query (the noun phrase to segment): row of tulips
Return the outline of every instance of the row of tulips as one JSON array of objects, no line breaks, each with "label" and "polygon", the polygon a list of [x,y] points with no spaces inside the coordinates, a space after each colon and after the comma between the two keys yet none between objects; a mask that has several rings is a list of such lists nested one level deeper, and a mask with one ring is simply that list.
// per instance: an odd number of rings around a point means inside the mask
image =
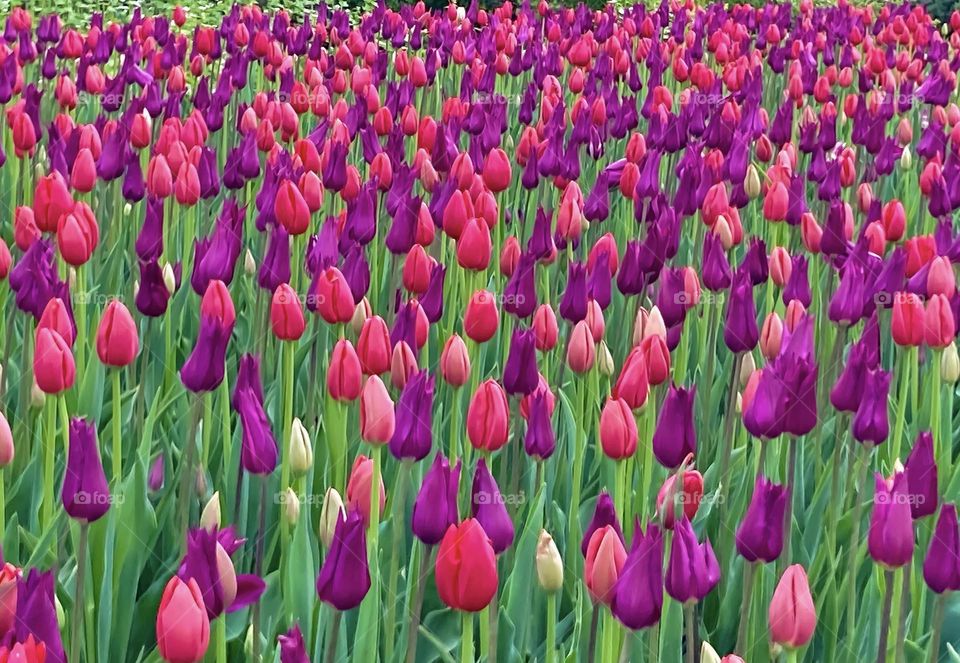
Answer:
[{"label": "row of tulips", "polygon": [[0,663],[263,661],[621,661],[679,663],[875,660],[879,663],[960,660],[960,541],[956,417],[959,234],[952,219],[960,205],[960,12],[943,26],[914,6],[712,5],[666,0],[656,7],[562,8],[525,0],[520,5],[376,8],[358,17],[324,5],[304,17],[237,5],[216,25],[193,24],[186,9],[75,26],[16,7],[6,16],[0,46],[0,195],[10,211],[0,233]]}]

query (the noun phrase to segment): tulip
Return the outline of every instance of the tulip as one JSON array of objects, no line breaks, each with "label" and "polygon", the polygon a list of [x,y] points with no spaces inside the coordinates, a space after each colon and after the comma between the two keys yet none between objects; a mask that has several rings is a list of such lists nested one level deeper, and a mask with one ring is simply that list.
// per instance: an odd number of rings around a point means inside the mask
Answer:
[{"label": "tulip", "polygon": [[438,593],[442,601],[451,608],[467,612],[477,612],[487,607],[496,593],[498,585],[498,576],[494,550],[489,539],[478,521],[471,518],[449,526],[440,543],[435,569],[435,576]]},{"label": "tulip", "polygon": [[313,450],[309,435],[300,418],[294,417],[292,422],[289,442],[290,462],[291,470],[295,473],[301,475],[307,473],[313,465]]},{"label": "tulip", "polygon": [[296,623],[284,634],[276,636],[280,647],[280,663],[310,663],[310,659],[307,653],[303,637],[298,625]]},{"label": "tulip", "polygon": [[196,581],[192,578],[185,582],[175,575],[170,580],[165,587],[157,614],[156,628],[157,644],[161,657],[170,663],[194,663],[203,659],[209,644],[210,628],[209,620],[200,589]]},{"label": "tulip", "polygon": [[551,306],[547,304],[541,304],[536,310],[534,314],[533,325],[537,349],[542,352],[548,351],[554,348],[558,340],[559,331],[556,316]]},{"label": "tulip", "polygon": [[451,469],[449,462],[441,453],[437,453],[430,468],[424,476],[421,486],[413,505],[411,527],[413,534],[426,545],[435,545],[441,541],[448,528],[455,525],[459,520],[457,505],[457,496],[460,472],[460,463]]},{"label": "tulip", "polygon": [[[318,596],[323,601],[342,611],[349,610],[359,606],[371,587],[365,536],[366,525],[362,516],[355,511],[351,511],[345,518],[338,518],[329,549],[319,573],[316,584]],[[367,486],[367,500],[370,494],[368,479]]]},{"label": "tulip", "polygon": [[429,454],[432,446],[432,434],[434,383],[435,379],[428,371],[424,370],[412,374],[405,384],[396,407],[396,423],[394,432],[389,443],[389,448],[392,455],[399,459],[421,460]]},{"label": "tulip", "polygon": [[684,388],[671,385],[663,404],[652,439],[654,455],[663,466],[671,469],[678,467],[688,454],[696,454],[697,443],[693,412],[696,387]]},{"label": "tulip", "polygon": [[956,506],[952,503],[945,503],[942,508],[923,565],[923,575],[926,583],[930,589],[939,594],[949,591],[955,591],[960,590],[960,527],[958,521]]},{"label": "tulip", "polygon": [[948,299],[943,294],[934,294],[928,302],[924,314],[924,341],[933,348],[943,348],[953,342],[955,335],[955,323]]},{"label": "tulip", "polygon": [[390,441],[394,433],[395,425],[394,404],[383,382],[378,376],[374,375],[367,379],[360,394],[360,427],[361,437],[364,441],[374,444],[384,444]]},{"label": "tulip", "polygon": [[596,357],[596,344],[586,321],[582,320],[576,323],[570,337],[567,350],[567,364],[576,373],[586,373],[592,368]]},{"label": "tulip", "polygon": [[232,528],[220,529],[215,526],[208,529],[200,528],[191,530],[188,535],[187,551],[177,574],[184,582],[195,581],[200,589],[207,616],[213,620],[225,612],[236,611],[259,600],[266,588],[264,581],[255,575],[237,575],[231,555],[243,544],[243,540],[237,538]]},{"label": "tulip", "polygon": [[70,194],[63,176],[59,172],[56,171],[39,179],[34,190],[33,209],[37,227],[43,232],[56,232],[59,221],[61,217],[73,211],[75,203]]},{"label": "tulip", "polygon": [[251,354],[245,354],[240,359],[236,383],[231,402],[239,417],[242,429],[241,466],[245,471],[253,474],[266,475],[272,473],[278,462],[277,444],[264,408],[263,399],[263,391],[260,377],[259,358]]},{"label": "tulip", "polygon": [[663,602],[663,539],[660,529],[653,523],[649,524],[645,534],[637,522],[631,549],[626,558],[613,589],[613,597],[610,605],[612,614],[627,627],[636,630],[651,627],[659,621]]},{"label": "tulip", "polygon": [[284,179],[278,188],[274,204],[274,214],[276,218],[288,233],[295,236],[302,234],[307,230],[310,220],[310,210],[302,194],[296,185],[289,180]]},{"label": "tulip", "polygon": [[100,459],[95,427],[82,419],[76,418],[70,422],[70,441],[65,475],[61,493],[62,502],[65,510],[72,518],[85,522],[92,522],[98,520],[109,510],[111,499],[107,482]]},{"label": "tulip", "polygon": [[888,412],[888,397],[892,373],[880,369],[867,371],[864,383],[864,390],[862,398],[853,420],[852,431],[854,438],[861,442],[868,442],[877,445],[885,441],[889,433]]},{"label": "tulip", "polygon": [[[347,483],[346,502],[349,512],[359,512],[365,525],[369,524],[371,513],[371,507],[373,471],[373,460],[361,454],[355,460]],[[382,474],[379,478],[379,502],[378,511],[382,515],[386,500],[386,496]]]},{"label": "tulip", "polygon": [[42,328],[37,332],[33,363],[34,377],[39,388],[46,394],[56,395],[72,387],[76,376],[76,369],[73,354],[68,344],[60,334],[51,329]]},{"label": "tulip", "polygon": [[603,454],[612,459],[618,461],[628,458],[635,453],[638,441],[638,434],[635,420],[629,406],[624,400],[617,398],[608,398],[600,416],[599,433]]},{"label": "tulip", "polygon": [[513,331],[509,352],[504,367],[503,384],[507,393],[513,395],[519,394],[524,395],[531,393],[535,390],[539,374],[537,368],[534,331],[518,328]]},{"label": "tulip", "polygon": [[105,365],[119,368],[132,364],[139,350],[139,341],[137,327],[128,309],[118,300],[114,299],[107,305],[98,327],[96,339],[96,346],[99,359]]},{"label": "tulip", "polygon": [[894,342],[902,346],[918,346],[923,342],[924,332],[924,313],[923,306],[919,298],[915,294],[898,292],[893,295],[893,299],[891,323],[891,331]]},{"label": "tulip", "polygon": [[786,569],[780,579],[775,590],[769,607],[768,620],[771,641],[789,649],[798,649],[810,641],[816,626],[817,617],[804,567],[796,563]]},{"label": "tulip", "polygon": [[72,211],[60,217],[57,226],[57,242],[59,251],[65,262],[74,266],[81,266],[89,260],[99,241],[99,228],[92,211],[86,203],[77,203]]},{"label": "tulip", "polygon": [[331,487],[326,491],[321,508],[318,531],[319,537],[325,548],[329,549],[332,544],[333,539],[338,523],[346,518],[346,511],[341,497],[337,490]]},{"label": "tulip", "polygon": [[595,531],[609,525],[617,532],[622,541],[623,537],[612,498],[607,492],[603,491],[598,497],[595,506],[594,513],[590,522],[585,530],[581,543],[581,553],[586,556],[589,543]]},{"label": "tulip", "polygon": [[556,545],[551,535],[545,530],[541,530],[536,549],[535,562],[539,584],[544,591],[550,593],[558,592],[562,588],[564,571],[562,561]]},{"label": "tulip", "polygon": [[789,492],[788,488],[774,483],[762,476],[758,476],[755,483],[753,495],[736,533],[736,550],[749,562],[761,561],[767,563],[776,560],[782,551],[784,543],[784,520]]},{"label": "tulip", "polygon": [[471,339],[477,343],[483,343],[491,339],[499,326],[499,317],[495,296],[487,290],[478,290],[470,298],[463,320],[464,333]]},{"label": "tulip", "polygon": [[485,459],[481,457],[477,462],[471,490],[471,515],[483,527],[496,554],[502,553],[514,542],[514,527],[506,508],[504,500],[494,479],[487,468]]},{"label": "tulip", "polygon": [[627,555],[618,531],[612,525],[606,525],[594,531],[589,540],[585,557],[584,570],[584,580],[591,598],[596,603],[610,604],[614,598],[614,589],[625,563]]},{"label": "tulip", "polygon": [[673,540],[665,578],[665,589],[670,596],[681,603],[703,600],[720,580],[720,569],[709,540],[699,544],[690,522],[686,517],[682,517],[675,523]]},{"label": "tulip", "polygon": [[499,148],[495,148],[485,155],[482,172],[484,184],[494,193],[498,193],[507,189],[510,185],[512,175],[510,161],[503,149]]},{"label": "tulip", "polygon": [[643,351],[640,347],[635,347],[630,353],[623,365],[619,376],[612,391],[614,396],[623,399],[632,409],[637,410],[645,405],[649,389],[649,385],[647,373],[647,365]]},{"label": "tulip", "polygon": [[729,300],[724,330],[724,342],[732,352],[747,352],[756,346],[759,339],[759,332],[756,321],[756,311],[753,299],[753,286],[746,271],[738,271],[734,278]]},{"label": "tulip", "polygon": [[271,302],[270,315],[272,331],[279,340],[288,341],[295,341],[300,339],[304,332],[306,325],[303,310],[296,292],[286,283],[281,283],[274,291]]},{"label": "tulip", "polygon": [[465,344],[460,336],[454,332],[447,340],[442,351],[440,361],[440,371],[444,380],[453,387],[462,387],[469,378],[471,369],[469,355]]},{"label": "tulip", "polygon": [[907,486],[909,491],[911,514],[915,520],[936,513],[939,499],[938,480],[938,470],[934,454],[934,447],[933,438],[930,432],[920,432],[916,439],[906,462],[904,469],[907,479]]},{"label": "tulip", "polygon": [[492,246],[489,227],[483,219],[475,218],[467,222],[462,232],[456,241],[456,253],[458,264],[465,269],[476,271],[484,271],[488,266],[491,258]]},{"label": "tulip", "polygon": [[[703,495],[703,477],[699,471],[687,469],[683,469],[683,471],[669,476],[664,482],[658,492],[656,500],[657,511],[660,515],[665,529],[672,530],[674,526],[676,517],[676,501],[679,496],[683,514],[691,521],[697,514]],[[681,485],[683,489],[678,497],[676,484],[678,474],[682,476]]]},{"label": "tulip", "polygon": [[879,474],[876,475],[876,489],[868,539],[868,552],[876,562],[888,568],[896,568],[909,563],[913,556],[914,540],[912,519],[907,474],[898,470],[890,481]]},{"label": "tulip", "polygon": [[328,267],[315,279],[312,294],[315,304],[316,310],[327,323],[334,324],[349,322],[353,315],[356,304],[353,295],[347,282],[340,270],[335,267]]},{"label": "tulip", "polygon": [[495,380],[489,379],[481,383],[472,397],[468,409],[466,422],[468,438],[475,449],[491,452],[495,451],[505,445],[508,439],[509,429],[509,411],[506,394],[501,386]]},{"label": "tulip", "polygon": [[327,373],[327,389],[330,396],[336,401],[354,401],[360,396],[361,390],[362,371],[359,359],[351,342],[346,339],[340,339],[335,345],[331,357]]}]

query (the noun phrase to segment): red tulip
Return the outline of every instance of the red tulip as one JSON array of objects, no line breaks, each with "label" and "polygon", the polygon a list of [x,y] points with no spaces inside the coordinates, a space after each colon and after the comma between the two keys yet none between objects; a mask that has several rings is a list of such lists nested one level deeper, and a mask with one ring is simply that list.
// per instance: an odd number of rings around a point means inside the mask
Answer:
[{"label": "red tulip", "polygon": [[0,569],[0,628],[9,630],[15,624],[18,592],[18,583],[22,574],[21,570],[12,564],[6,562]]},{"label": "red tulip", "polygon": [[636,423],[632,412],[629,406],[624,400],[617,398],[608,398],[601,414],[599,428],[599,435],[603,452],[607,457],[618,461],[632,456],[636,450],[638,439],[638,433]]},{"label": "red tulip", "polygon": [[118,300],[114,299],[110,301],[105,309],[97,330],[96,345],[98,356],[101,362],[106,365],[116,367],[124,367],[133,362],[139,350],[139,341],[137,327],[128,309]]},{"label": "red tulip", "polygon": [[506,190],[510,185],[512,174],[510,161],[503,149],[499,148],[495,148],[487,153],[484,161],[482,178],[485,184],[492,192],[497,193]]},{"label": "red tulip", "polygon": [[464,316],[463,325],[466,336],[478,343],[483,343],[491,339],[496,332],[499,324],[499,315],[495,297],[491,292],[484,290],[478,290],[472,296],[469,302]]},{"label": "red tulip", "polygon": [[923,342],[924,322],[924,308],[920,299],[916,294],[905,292],[896,292],[893,296],[891,323],[891,331],[894,342],[898,345],[905,346],[918,346]]},{"label": "red tulip", "polygon": [[0,663],[45,663],[47,650],[44,642],[36,640],[32,634],[29,634],[24,642],[15,642],[9,649],[6,647],[0,647]]},{"label": "red tulip", "polygon": [[279,186],[274,203],[274,214],[282,226],[292,235],[301,235],[308,229],[310,221],[310,210],[302,194],[295,184],[289,180],[284,179]]},{"label": "red tulip", "polygon": [[31,117],[21,110],[13,115],[11,125],[12,130],[15,155],[19,158],[26,156],[33,156],[36,148],[37,140],[36,132]]},{"label": "red tulip", "polygon": [[926,288],[928,297],[938,294],[942,294],[950,300],[956,291],[956,278],[949,258],[942,256],[937,256],[931,261],[927,277]]},{"label": "red tulip", "polygon": [[510,235],[505,241],[500,254],[499,263],[499,268],[502,275],[509,278],[515,270],[522,251],[520,245],[519,241],[516,236]]},{"label": "red tulip", "polygon": [[453,387],[463,386],[469,378],[471,369],[469,355],[465,344],[460,336],[454,332],[448,339],[441,354],[440,363],[441,374],[444,380]]},{"label": "red tulip", "polygon": [[648,395],[649,387],[647,372],[647,363],[642,348],[638,346],[629,353],[623,365],[619,376],[612,391],[613,397],[622,399],[634,410],[641,408],[645,403]]},{"label": "red tulip", "polygon": [[771,279],[777,287],[783,288],[790,279],[792,272],[792,260],[788,251],[784,247],[778,246],[773,249],[768,259],[768,266]]},{"label": "red tulip", "polygon": [[91,209],[85,202],[76,203],[73,211],[60,217],[57,229],[57,242],[59,251],[65,262],[74,266],[81,266],[89,260],[99,241],[99,227]]},{"label": "red tulip", "polygon": [[210,625],[202,593],[195,579],[191,578],[186,582],[174,575],[165,587],[157,614],[156,626],[157,646],[162,658],[170,663],[195,663],[203,659],[209,644]]},{"label": "red tulip", "polygon": [[651,335],[642,340],[640,347],[646,362],[647,376],[650,385],[660,385],[668,379],[670,370],[671,359],[668,347],[664,338],[659,335]]},{"label": "red tulip", "polygon": [[596,356],[596,345],[586,320],[581,320],[575,326],[570,336],[567,351],[567,363],[571,370],[577,373],[586,373],[593,366]]},{"label": "red tulip", "polygon": [[467,432],[469,441],[476,449],[490,452],[498,450],[507,443],[509,432],[509,411],[506,394],[502,386],[493,379],[488,379],[481,384],[472,396],[468,409],[467,418]]},{"label": "red tulip", "polygon": [[768,360],[772,360],[779,355],[783,333],[783,323],[781,318],[775,311],[771,311],[765,318],[762,326],[759,344],[763,355]]},{"label": "red tulip", "polygon": [[[369,525],[371,512],[372,485],[374,464],[373,460],[361,454],[356,458],[352,467],[346,490],[347,505],[350,510],[357,511],[362,517],[365,525]],[[381,473],[379,477],[379,513],[382,515],[386,500],[386,494]]]},{"label": "red tulip", "polygon": [[354,401],[360,396],[362,374],[361,365],[353,346],[348,339],[340,339],[335,345],[331,356],[327,374],[327,389],[331,397],[339,401]]},{"label": "red tulip", "polygon": [[793,649],[801,647],[810,641],[816,626],[817,617],[806,574],[802,566],[794,563],[785,570],[775,590],[768,610],[768,620],[771,641],[787,648]]},{"label": "red tulip", "polygon": [[189,161],[185,161],[180,167],[177,176],[174,187],[176,200],[180,205],[191,206],[195,204],[199,201],[201,192],[200,187],[199,174],[195,165]]},{"label": "red tulip", "polygon": [[74,323],[64,301],[57,297],[52,297],[46,304],[37,325],[36,331],[46,328],[57,332],[69,346],[73,346],[75,339],[75,330]]},{"label": "red tulip", "polygon": [[78,152],[71,171],[70,181],[72,188],[80,192],[85,193],[92,191],[96,183],[97,177],[96,163],[92,152],[87,148],[82,148]]},{"label": "red tulip", "polygon": [[484,271],[490,263],[492,248],[490,230],[487,224],[481,218],[473,218],[467,222],[456,243],[456,254],[459,265],[464,268],[476,271]]},{"label": "red tulip", "polygon": [[387,372],[390,368],[392,349],[389,335],[389,331],[385,322],[380,316],[373,316],[366,319],[362,325],[358,340],[357,351],[363,371],[366,375],[377,375]]},{"label": "red tulip", "polygon": [[902,238],[906,224],[906,218],[904,206],[899,200],[893,199],[885,204],[882,209],[881,216],[886,238],[892,242],[898,241]]},{"label": "red tulip", "polygon": [[35,216],[32,208],[28,206],[18,206],[15,211],[14,220],[14,240],[17,247],[22,251],[26,251],[35,241],[41,237],[41,232],[36,223]]},{"label": "red tulip", "polygon": [[292,341],[299,340],[305,331],[305,320],[303,310],[297,294],[289,284],[281,283],[276,289],[273,294],[270,311],[271,325],[274,334],[279,340]]},{"label": "red tulip", "polygon": [[391,373],[391,383],[398,389],[402,389],[405,385],[408,378],[418,370],[418,363],[411,347],[404,341],[400,341],[394,347],[392,352],[390,369]]},{"label": "red tulip", "polygon": [[384,444],[390,441],[395,429],[395,417],[394,404],[384,384],[378,375],[373,375],[366,380],[360,396],[360,424],[361,438],[368,443],[377,444]]},{"label": "red tulip", "polygon": [[584,580],[592,600],[597,603],[609,604],[613,597],[613,590],[627,557],[625,548],[619,535],[612,525],[607,525],[594,531],[588,543],[584,566]]},{"label": "red tulip", "polygon": [[[680,500],[684,514],[688,520],[693,520],[699,508],[703,495],[704,489],[703,478],[700,472],[695,470],[683,470],[682,475],[682,495]],[[668,529],[673,529],[676,514],[673,507],[676,499],[676,480],[677,474],[671,474],[664,482],[658,492],[656,503],[658,511],[661,515],[664,527]],[[671,507],[665,509],[665,505]]]},{"label": "red tulip", "polygon": [[406,255],[402,271],[402,281],[404,286],[408,291],[417,295],[421,295],[426,292],[429,284],[431,272],[436,264],[436,260],[427,254],[423,246],[416,243]]},{"label": "red tulip", "polygon": [[155,198],[165,198],[170,196],[173,192],[173,177],[170,166],[163,154],[155,154],[150,160],[148,164],[146,180],[147,191]]},{"label": "red tulip", "polygon": [[42,328],[38,330],[34,355],[34,376],[39,389],[47,394],[56,395],[70,388],[74,384],[76,369],[73,354],[68,344],[58,332],[48,328]]},{"label": "red tulip", "polygon": [[236,319],[236,313],[232,298],[226,285],[223,281],[215,279],[210,281],[201,299],[201,316],[217,319],[223,326],[232,328]]},{"label": "red tulip", "polygon": [[39,179],[34,192],[33,209],[37,226],[41,231],[55,233],[60,217],[74,210],[74,201],[70,194],[65,181],[58,171],[54,172]]},{"label": "red tulip", "polygon": [[769,221],[777,222],[785,220],[789,206],[789,193],[785,185],[782,182],[778,181],[769,188],[763,202],[763,213],[765,218]]},{"label": "red tulip", "polygon": [[943,294],[936,294],[928,301],[924,314],[924,339],[930,347],[943,348],[953,342],[955,335],[955,323],[949,301]]},{"label": "red tulip", "polygon": [[438,593],[442,601],[451,608],[471,612],[476,612],[486,608],[496,593],[498,585],[497,565],[493,548],[487,535],[478,521],[470,517],[457,525],[450,525],[440,543],[435,569],[435,577]]},{"label": "red tulip", "polygon": [[352,293],[344,276],[336,267],[331,266],[324,270],[316,280],[314,296],[317,310],[323,319],[330,324],[345,323],[350,321],[356,308]]}]

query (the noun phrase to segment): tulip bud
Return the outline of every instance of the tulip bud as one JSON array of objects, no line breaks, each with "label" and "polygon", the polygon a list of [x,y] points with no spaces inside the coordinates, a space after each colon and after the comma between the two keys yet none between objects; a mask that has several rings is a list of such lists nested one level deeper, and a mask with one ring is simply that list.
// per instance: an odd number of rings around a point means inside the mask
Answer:
[{"label": "tulip bud", "polygon": [[721,659],[719,655],[713,647],[707,641],[703,641],[701,649],[700,663],[721,663]]},{"label": "tulip bud", "polygon": [[941,354],[940,369],[941,375],[941,379],[948,384],[955,384],[960,378],[960,359],[955,343],[951,343],[946,346]]},{"label": "tulip bud", "polygon": [[743,186],[748,197],[752,200],[758,198],[761,192],[761,183],[758,171],[754,165],[750,164],[748,166]]},{"label": "tulip bud", "polygon": [[171,295],[175,293],[176,289],[176,276],[170,263],[165,263],[163,269],[162,274],[164,283],[168,291]]},{"label": "tulip bud", "polygon": [[545,529],[541,531],[536,550],[536,566],[539,583],[545,592],[552,593],[559,591],[563,584],[563,564],[557,547],[551,535]]},{"label": "tulip bud", "polygon": [[194,489],[197,499],[202,499],[207,492],[207,484],[206,475],[203,467],[197,467],[194,483]]},{"label": "tulip bud", "polygon": [[313,466],[313,452],[309,435],[301,421],[298,417],[294,417],[292,424],[289,444],[290,460],[290,466],[293,472],[297,474],[304,474]]},{"label": "tulip bud", "polygon": [[364,323],[370,318],[372,314],[369,302],[365,296],[357,305],[352,316],[350,323],[352,330],[359,335],[362,331]]},{"label": "tulip bud", "polygon": [[908,145],[903,148],[899,163],[901,170],[910,170],[912,167],[912,154],[909,145]]},{"label": "tulip bud", "polygon": [[300,500],[293,488],[287,487],[283,493],[284,517],[290,525],[296,525],[299,518],[301,505]]},{"label": "tulip bud", "polygon": [[45,405],[45,394],[41,389],[35,379],[34,379],[31,390],[31,399],[30,403],[32,408],[39,409]]},{"label": "tulip bud", "polygon": [[455,333],[448,338],[441,354],[440,366],[443,379],[453,387],[463,386],[469,378],[471,369],[469,355],[465,343],[459,335]]},{"label": "tulip bud", "polygon": [[597,348],[597,365],[601,374],[609,377],[615,372],[616,368],[612,355],[605,341],[606,340],[601,340]]},{"label": "tulip bud", "polygon": [[253,276],[256,272],[257,268],[257,264],[255,259],[252,253],[249,248],[245,250],[244,263],[244,271],[247,276]]},{"label": "tulip bud", "polygon": [[327,490],[322,504],[319,522],[319,537],[325,548],[329,548],[332,542],[337,523],[345,518],[345,508],[342,498],[336,489],[331,487]]},{"label": "tulip bud", "polygon": [[741,367],[739,375],[739,383],[742,388],[746,386],[751,376],[756,369],[756,365],[752,353],[748,352],[743,355],[741,363]]},{"label": "tulip bud", "polygon": [[215,492],[204,506],[200,520],[201,527],[211,532],[220,527],[222,520],[219,492]]},{"label": "tulip bud", "polygon": [[811,638],[816,625],[816,614],[806,574],[802,566],[795,564],[786,569],[775,590],[769,607],[768,620],[771,640],[775,643],[792,649],[804,646]]}]

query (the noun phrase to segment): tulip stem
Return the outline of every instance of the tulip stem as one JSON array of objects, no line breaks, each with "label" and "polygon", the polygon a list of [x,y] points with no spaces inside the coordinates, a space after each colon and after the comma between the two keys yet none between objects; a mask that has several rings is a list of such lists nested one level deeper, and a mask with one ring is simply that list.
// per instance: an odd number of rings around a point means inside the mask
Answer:
[{"label": "tulip stem", "polygon": [[416,654],[420,623],[425,587],[425,581],[430,571],[430,561],[432,557],[432,549],[424,545],[421,555],[419,571],[416,580],[416,588],[407,640],[406,663],[413,663],[416,659]]},{"label": "tulip stem", "polygon": [[[406,488],[412,465],[412,459],[404,459],[401,463],[393,503],[393,514],[391,520],[390,564],[389,569],[387,595],[387,614],[385,624],[392,625],[395,621],[397,598],[397,583],[399,560],[399,553],[403,547]],[[388,662],[393,659],[394,643],[396,633],[393,628],[386,628],[385,633],[385,658]]]},{"label": "tulip stem", "polygon": [[738,630],[735,651],[740,652],[745,652],[749,650],[747,646],[747,632],[748,628],[753,587],[755,578],[756,566],[753,562],[745,562],[745,567],[743,576],[742,597]]},{"label": "tulip stem", "polygon": [[54,396],[48,396],[45,401],[46,415],[46,424],[44,430],[44,456],[43,471],[44,479],[44,496],[42,506],[42,522],[44,530],[49,528],[53,519],[54,507],[54,475],[56,432],[56,405]]},{"label": "tulip stem", "polygon": [[599,604],[594,604],[592,612],[589,635],[588,646],[588,663],[593,663],[596,659],[596,652],[597,634],[600,612],[601,608]]},{"label": "tulip stem", "polygon": [[568,542],[564,554],[569,558],[575,558],[572,552],[576,550],[576,543],[580,533],[579,528],[579,506],[583,465],[583,457],[585,449],[585,423],[587,419],[587,391],[586,380],[581,380],[578,387],[579,397],[579,415],[576,419],[575,457],[572,480],[572,495],[568,527]]},{"label": "tulip stem", "polygon": [[[267,503],[267,481],[268,475],[261,475],[260,484],[259,522],[255,552],[255,573],[257,577],[262,577],[262,571],[266,533],[265,522]],[[261,643],[260,638],[261,614],[261,601],[256,601],[253,607],[253,631],[252,660],[256,663],[260,662]]]},{"label": "tulip stem", "polygon": [[792,560],[791,536],[792,528],[793,504],[795,497],[798,443],[796,436],[791,434],[788,445],[788,454],[787,477],[786,483],[788,492],[785,508],[784,525],[784,543],[783,554],[778,563],[784,568],[789,565]]},{"label": "tulip stem", "polygon": [[546,663],[555,663],[556,659],[556,592],[551,592],[547,594],[546,603],[546,630],[547,628],[545,651],[545,659]]},{"label": "tulip stem", "polygon": [[883,607],[882,608],[877,655],[877,663],[886,663],[887,657],[887,650],[888,634],[890,626],[891,614],[894,590],[894,570],[887,569],[884,573],[885,586]]},{"label": "tulip stem", "polygon": [[75,663],[79,661],[80,649],[80,628],[84,618],[83,602],[84,582],[86,571],[86,556],[88,544],[88,522],[81,520],[78,545],[76,553],[77,557],[76,583],[71,627],[70,652],[70,663]]},{"label": "tulip stem", "polygon": [[901,591],[901,598],[897,621],[898,625],[895,659],[896,663],[904,663],[905,659],[905,645],[907,614],[910,609],[911,583],[911,575],[912,561],[903,567]]},{"label": "tulip stem", "polygon": [[330,627],[330,632],[326,649],[326,654],[325,659],[326,663],[333,663],[336,661],[337,647],[342,616],[342,612],[333,608],[333,616]]},{"label": "tulip stem", "polygon": [[112,448],[112,464],[114,485],[119,487],[122,476],[122,443],[121,420],[121,395],[120,372],[119,367],[112,370],[112,429],[113,433]]},{"label": "tulip stem", "polygon": [[[869,442],[864,451],[860,453],[860,445],[856,445],[854,449],[855,453],[853,458],[857,480],[852,493],[854,497],[854,508],[848,552],[847,632],[853,634],[856,623],[857,589],[856,577],[859,558],[860,523],[862,512],[863,501],[858,491],[866,483],[866,474],[869,468],[869,457],[870,449]],[[859,460],[860,466],[856,466]]]},{"label": "tulip stem", "polygon": [[697,654],[696,639],[694,625],[695,614],[694,613],[694,604],[685,604],[683,608],[685,627],[685,659],[686,663],[695,663],[697,659]]},{"label": "tulip stem", "polygon": [[222,614],[215,622],[216,652],[216,659],[217,663],[227,663],[227,658],[226,645],[227,641],[226,634],[226,614]]},{"label": "tulip stem", "polygon": [[940,658],[940,643],[945,612],[946,602],[946,593],[941,593],[936,596],[932,627],[932,633],[928,648],[928,657],[929,663],[938,663]]},{"label": "tulip stem", "polygon": [[473,612],[463,611],[462,616],[461,658],[461,663],[474,663],[474,647],[473,624]]},{"label": "tulip stem", "polygon": [[737,352],[735,357],[730,378],[724,428],[723,450],[720,459],[721,465],[720,469],[719,522],[723,522],[723,513],[725,509],[725,500],[727,489],[727,479],[733,443],[733,432],[736,402],[736,389],[739,375],[745,353]]}]

